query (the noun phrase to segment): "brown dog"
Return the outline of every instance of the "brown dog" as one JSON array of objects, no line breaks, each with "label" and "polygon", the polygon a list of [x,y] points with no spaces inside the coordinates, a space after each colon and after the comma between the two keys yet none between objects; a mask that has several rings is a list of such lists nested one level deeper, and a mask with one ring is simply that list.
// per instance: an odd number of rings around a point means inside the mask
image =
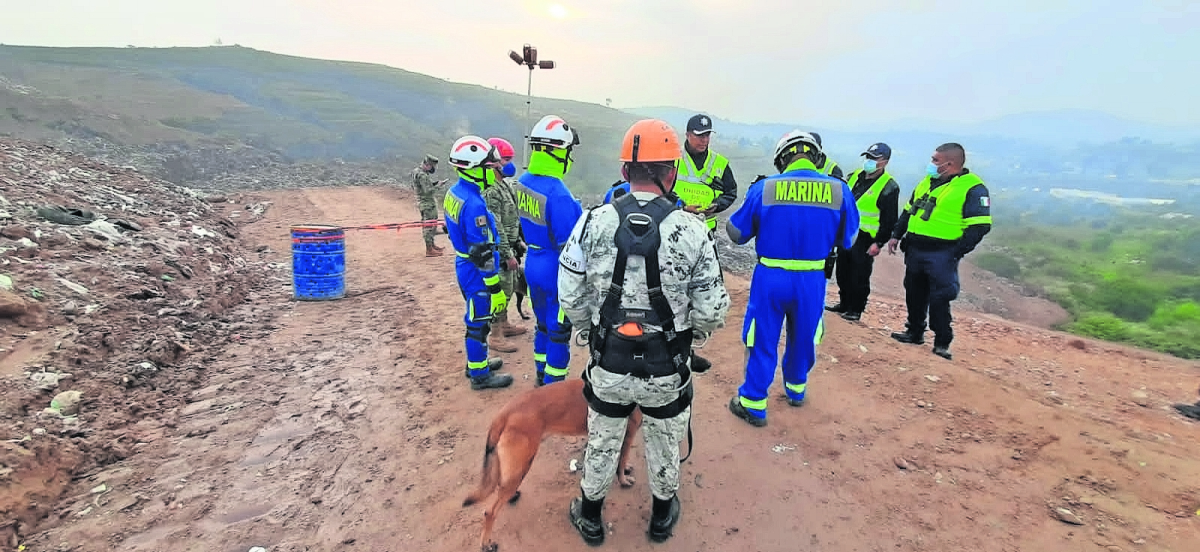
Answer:
[{"label": "brown dog", "polygon": [[[496,497],[485,512],[480,548],[485,552],[495,552],[499,545],[489,540],[499,509],[505,501],[514,504],[520,497],[519,487],[530,468],[545,435],[561,435],[572,436],[587,435],[588,406],[583,394],[583,379],[571,379],[528,390],[510,401],[493,418],[488,432],[480,484],[463,502],[464,507],[474,504],[494,493]],[[619,458],[617,477],[623,488],[634,485],[628,457],[633,437],[642,423],[641,412],[635,409],[630,417]]]}]

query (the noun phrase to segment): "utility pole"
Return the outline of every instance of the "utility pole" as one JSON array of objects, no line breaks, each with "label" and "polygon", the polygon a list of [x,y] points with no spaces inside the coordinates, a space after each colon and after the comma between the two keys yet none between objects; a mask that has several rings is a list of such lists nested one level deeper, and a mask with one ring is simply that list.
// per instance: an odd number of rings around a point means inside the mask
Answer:
[{"label": "utility pole", "polygon": [[526,112],[525,121],[525,135],[522,141],[523,170],[528,168],[529,161],[528,142],[530,129],[532,78],[534,68],[547,69],[555,69],[555,62],[550,60],[537,60],[537,49],[529,44],[525,44],[521,53],[510,50],[509,56],[516,64],[528,67]]}]

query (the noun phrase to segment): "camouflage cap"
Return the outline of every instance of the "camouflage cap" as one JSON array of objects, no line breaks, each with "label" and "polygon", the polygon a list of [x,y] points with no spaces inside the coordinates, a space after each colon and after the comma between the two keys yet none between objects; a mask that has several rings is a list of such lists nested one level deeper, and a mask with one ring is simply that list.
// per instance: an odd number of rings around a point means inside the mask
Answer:
[{"label": "camouflage cap", "polygon": [[436,164],[440,161],[439,160],[438,158],[432,155],[428,154],[426,154],[424,159],[425,163]]}]

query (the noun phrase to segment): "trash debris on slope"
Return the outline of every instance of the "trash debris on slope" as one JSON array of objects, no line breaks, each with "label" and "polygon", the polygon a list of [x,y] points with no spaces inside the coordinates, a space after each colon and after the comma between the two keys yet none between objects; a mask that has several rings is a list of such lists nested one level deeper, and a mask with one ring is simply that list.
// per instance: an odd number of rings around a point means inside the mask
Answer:
[{"label": "trash debris on slope", "polygon": [[[253,320],[229,320],[225,312],[278,272],[237,241],[238,225],[193,191],[130,169],[112,166],[52,147],[0,136],[0,359],[19,349],[30,353],[14,372],[0,379],[5,408],[0,409],[0,438],[17,444],[0,451],[0,462],[13,476],[0,482],[0,498],[11,490],[18,499],[0,502],[0,519],[16,521],[0,528],[0,541],[5,542],[48,514],[56,496],[19,499],[20,489],[8,487],[47,458],[32,451],[54,450],[59,468],[73,473],[119,460],[132,454],[131,424],[148,420],[186,400],[186,391],[197,381],[201,358],[189,359],[188,354],[228,337],[236,323],[244,333]],[[55,479],[65,486],[70,477]]]}]

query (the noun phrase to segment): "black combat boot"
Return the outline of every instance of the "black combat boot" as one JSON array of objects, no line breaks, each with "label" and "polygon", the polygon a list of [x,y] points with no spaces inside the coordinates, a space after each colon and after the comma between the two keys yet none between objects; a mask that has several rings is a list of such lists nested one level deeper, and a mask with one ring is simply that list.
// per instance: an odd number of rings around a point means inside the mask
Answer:
[{"label": "black combat boot", "polygon": [[893,339],[901,343],[919,345],[924,343],[924,331],[918,332],[920,333],[909,331],[894,332],[890,335]]},{"label": "black combat boot", "polygon": [[672,536],[673,529],[681,517],[681,505],[677,496],[673,496],[668,500],[661,500],[655,497],[652,506],[652,514],[649,525],[648,536],[652,541],[660,543],[665,541]]},{"label": "black combat boot", "polygon": [[489,372],[485,375],[480,377],[471,378],[471,388],[474,390],[481,390],[503,388],[510,386],[513,381],[513,377],[508,374],[498,374],[494,372]]},{"label": "black combat boot", "polygon": [[696,373],[703,373],[712,368],[712,362],[694,353],[692,353],[692,357],[690,367],[691,370]]},{"label": "black combat boot", "polygon": [[605,530],[601,515],[604,499],[593,501],[581,496],[576,498],[571,502],[569,510],[569,517],[572,524],[577,530],[587,545],[598,546],[604,542]]}]

